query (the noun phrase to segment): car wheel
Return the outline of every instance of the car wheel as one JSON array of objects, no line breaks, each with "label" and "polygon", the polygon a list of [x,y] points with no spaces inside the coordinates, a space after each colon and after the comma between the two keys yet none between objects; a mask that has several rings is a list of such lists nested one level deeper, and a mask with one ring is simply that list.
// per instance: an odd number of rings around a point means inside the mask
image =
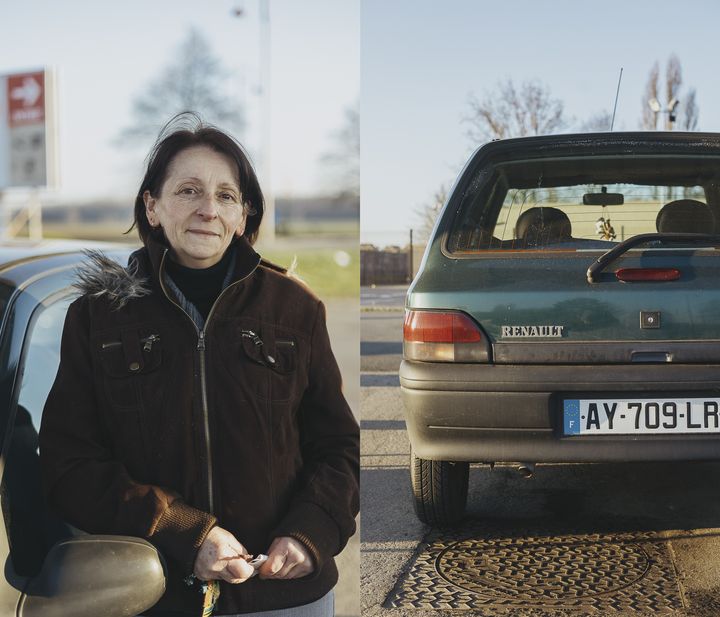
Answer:
[{"label": "car wheel", "polygon": [[469,463],[465,462],[435,461],[422,459],[411,453],[411,479],[413,491],[415,511],[419,519],[428,525],[441,527],[454,524],[461,518],[465,511],[468,489]]}]

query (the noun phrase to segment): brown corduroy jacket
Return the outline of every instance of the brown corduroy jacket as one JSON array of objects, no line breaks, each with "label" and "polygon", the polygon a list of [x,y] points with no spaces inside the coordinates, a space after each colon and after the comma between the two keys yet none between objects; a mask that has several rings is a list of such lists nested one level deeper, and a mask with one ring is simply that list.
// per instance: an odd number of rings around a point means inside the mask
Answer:
[{"label": "brown corduroy jacket", "polygon": [[153,240],[132,256],[127,269],[96,255],[95,269],[82,273],[84,294],[70,306],[63,333],[60,368],[44,410],[40,438],[40,452],[47,500],[69,523],[89,532],[141,536],[158,546],[169,567],[168,589],[158,608],[199,613],[200,593],[182,580],[191,573],[197,550],[210,529],[216,524],[232,532],[251,554],[266,552],[274,537],[291,536],[303,543],[314,557],[315,571],[307,577],[287,581],[253,579],[238,585],[223,584],[216,614],[269,610],[307,603],[323,596],[338,580],[333,556],[341,550],[354,531],[358,502],[359,444],[358,426],[341,392],[341,377],[327,337],[324,306],[305,287],[262,261],[243,238],[233,242],[235,262],[231,281],[218,298],[200,330],[163,279],[167,247]]}]

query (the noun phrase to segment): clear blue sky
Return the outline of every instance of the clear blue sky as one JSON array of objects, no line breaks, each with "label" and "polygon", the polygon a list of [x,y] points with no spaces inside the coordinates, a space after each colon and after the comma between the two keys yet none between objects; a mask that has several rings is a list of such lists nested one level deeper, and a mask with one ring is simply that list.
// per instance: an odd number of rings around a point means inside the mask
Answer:
[{"label": "clear blue sky", "polygon": [[361,7],[361,161],[362,170],[361,239],[382,244],[406,241],[408,227],[416,220],[415,210],[428,201],[441,184],[449,186],[474,148],[460,119],[466,114],[468,95],[491,93],[499,81],[511,77],[516,84],[537,78],[564,102],[566,115],[576,119],[575,126],[600,111],[612,111],[620,66],[624,69],[615,129],[639,129],[643,92],[652,63],[660,61],[661,79],[668,55],[676,52],[683,66],[683,92],[696,87],[700,130],[720,131],[720,85],[715,64],[720,52],[720,3],[709,0],[631,0],[594,2],[573,0],[506,0],[502,2],[479,0],[392,0],[363,0]]},{"label": "clear blue sky", "polygon": [[[142,91],[153,90],[153,81],[170,62],[191,27],[197,28],[209,41],[214,52],[231,74],[231,91],[245,107],[249,129],[241,137],[256,159],[259,153],[260,98],[258,94],[259,0],[123,0],[119,2],[71,0],[8,0],[0,3],[0,74],[47,66],[57,69],[59,88],[61,198],[84,198],[133,195],[140,180],[146,146],[131,151],[114,145],[114,138],[131,120],[132,99]],[[356,103],[359,95],[359,0],[271,0],[272,175],[275,194],[310,194],[328,188],[319,159],[332,145],[332,133],[342,125],[345,108]],[[240,20],[230,13],[239,5],[246,14]]]}]

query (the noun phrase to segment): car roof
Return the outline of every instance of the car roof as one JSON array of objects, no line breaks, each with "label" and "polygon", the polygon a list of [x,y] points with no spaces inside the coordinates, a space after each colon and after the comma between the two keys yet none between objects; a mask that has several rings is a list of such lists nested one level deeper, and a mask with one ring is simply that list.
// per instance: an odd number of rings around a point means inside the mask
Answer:
[{"label": "car roof", "polygon": [[577,154],[612,153],[633,155],[638,154],[682,153],[693,154],[703,153],[720,155],[720,133],[645,131],[627,132],[578,133],[532,136],[493,140],[479,147],[475,153],[480,156],[504,153],[540,156]]},{"label": "car roof", "polygon": [[125,263],[130,253],[139,247],[137,245],[78,240],[2,240],[0,244],[0,277],[5,285],[18,286],[31,277],[36,277],[53,271],[57,268],[69,268],[77,265],[86,259],[85,250],[99,250],[121,263]]}]

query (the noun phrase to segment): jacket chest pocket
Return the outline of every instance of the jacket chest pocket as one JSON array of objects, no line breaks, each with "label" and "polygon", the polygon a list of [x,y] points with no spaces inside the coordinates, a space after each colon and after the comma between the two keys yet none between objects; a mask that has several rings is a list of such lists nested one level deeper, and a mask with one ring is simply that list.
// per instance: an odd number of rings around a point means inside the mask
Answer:
[{"label": "jacket chest pocket", "polygon": [[150,404],[157,404],[156,398],[162,394],[163,386],[157,382],[161,379],[162,351],[162,340],[157,332],[129,330],[122,331],[116,336],[105,337],[99,340],[99,354],[104,376],[103,382],[106,396],[115,410],[120,412],[136,410]]},{"label": "jacket chest pocket", "polygon": [[292,335],[270,328],[244,328],[239,331],[240,340],[239,365],[249,391],[265,399],[276,401],[287,401],[301,394],[302,387],[299,368],[300,348],[298,339]]}]

